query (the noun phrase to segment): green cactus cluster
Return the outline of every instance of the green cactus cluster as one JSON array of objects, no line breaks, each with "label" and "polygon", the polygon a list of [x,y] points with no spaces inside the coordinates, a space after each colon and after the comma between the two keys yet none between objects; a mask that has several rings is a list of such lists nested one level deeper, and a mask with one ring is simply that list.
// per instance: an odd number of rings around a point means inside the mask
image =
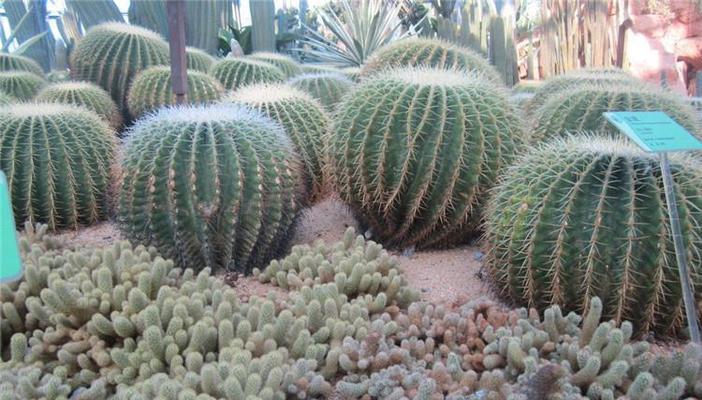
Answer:
[{"label": "green cactus cluster", "polygon": [[116,105],[108,93],[97,85],[87,82],[81,82],[69,81],[50,84],[42,89],[37,95],[34,100],[38,102],[67,104],[71,104],[84,107],[94,112],[109,124],[113,128],[117,130],[122,126],[122,117]]},{"label": "green cactus cluster", "polygon": [[223,101],[227,103],[239,104],[251,108],[260,112],[281,124],[292,141],[296,150],[303,162],[306,170],[305,176],[308,190],[313,199],[320,197],[328,188],[324,158],[324,140],[330,128],[330,122],[320,104],[306,93],[284,84],[255,84],[244,87],[229,94]]},{"label": "green cactus cluster", "polygon": [[302,166],[282,127],[260,114],[242,106],[221,104],[206,107],[194,106],[164,108],[138,121],[130,130],[122,167],[124,176],[119,201],[119,223],[126,237],[135,242],[153,244],[164,255],[175,260],[180,266],[225,268],[245,273],[263,265],[285,248],[304,194],[302,186]]},{"label": "green cactus cluster", "polygon": [[113,160],[114,132],[105,122],[92,112],[77,106],[51,103],[26,103],[5,106],[0,109],[0,168],[7,176],[15,220],[19,225],[26,221],[47,223],[51,229],[66,227],[74,228],[100,220],[106,217],[111,164]]},{"label": "green cactus cluster", "polygon": [[338,73],[315,73],[311,74],[304,74],[288,80],[288,84],[301,90],[309,94],[320,102],[328,113],[333,113],[336,106],[346,94],[350,92],[354,86],[354,82],[342,74]]},{"label": "green cactus cluster", "polygon": [[[543,310],[551,304],[559,304],[568,310],[582,311],[592,295],[601,297],[605,306],[602,315],[617,322],[631,320],[639,332],[674,333],[680,329],[685,317],[673,243],[658,158],[620,140],[582,135],[574,138],[556,140],[531,151],[511,167],[495,189],[486,217],[486,238],[490,248],[487,259],[488,271],[503,295],[516,302]],[[699,239],[702,234],[702,168],[693,160],[681,156],[671,158],[684,244],[692,267],[691,277],[699,302],[702,298],[702,275],[695,268],[701,263],[702,245]]]},{"label": "green cactus cluster", "polygon": [[365,80],[339,104],[329,145],[331,167],[341,198],[347,202],[379,241],[391,247],[428,247],[444,245],[463,239],[475,229],[484,195],[497,179],[498,173],[511,162],[524,141],[520,121],[504,90],[484,79],[483,75],[432,69],[399,69],[372,76]]},{"label": "green cactus cluster", "polygon": [[[170,66],[155,66],[144,70],[135,77],[128,92],[127,105],[129,112],[133,118],[138,118],[149,112],[168,105],[176,105],[176,99],[172,89],[172,82]],[[194,104],[205,104],[218,101],[224,89],[216,79],[202,72],[194,70],[187,70],[187,87],[188,91],[186,97],[187,103]]]},{"label": "green cactus cluster", "polygon": [[169,61],[169,53],[168,44],[156,33],[138,26],[115,22],[109,22],[93,26],[76,45],[71,54],[71,74],[74,79],[94,83],[106,90],[121,110],[126,111],[127,93],[133,79],[141,71],[149,67],[157,65],[167,65]]},{"label": "green cactus cluster", "polygon": [[279,68],[284,74],[286,78],[290,78],[302,73],[302,70],[299,64],[291,58],[283,54],[271,52],[256,52],[248,56],[248,58],[269,63]]},{"label": "green cactus cluster", "polygon": [[30,58],[23,56],[4,52],[0,52],[0,71],[21,71],[30,72],[42,77],[44,76],[44,72],[41,66],[37,62]]},{"label": "green cactus cluster", "polygon": [[205,51],[197,48],[188,46],[186,49],[186,64],[188,70],[194,70],[202,72],[207,73],[215,62],[216,62],[215,58],[210,55]]},{"label": "green cactus cluster", "polygon": [[214,76],[227,90],[233,90],[238,89],[244,86],[259,83],[270,83],[283,82],[286,74],[277,67],[269,63],[249,58],[226,58],[216,63],[210,70],[210,75]]},{"label": "green cactus cluster", "polygon": [[2,92],[13,97],[19,101],[28,101],[34,98],[39,91],[47,84],[46,80],[42,77],[30,72],[22,71],[8,71],[4,72],[0,72],[0,92]]}]

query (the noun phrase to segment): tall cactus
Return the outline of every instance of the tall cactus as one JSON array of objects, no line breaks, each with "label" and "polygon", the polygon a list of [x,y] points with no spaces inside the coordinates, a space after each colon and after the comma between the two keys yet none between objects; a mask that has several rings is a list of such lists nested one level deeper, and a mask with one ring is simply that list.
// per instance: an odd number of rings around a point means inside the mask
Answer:
[{"label": "tall cactus", "polygon": [[51,103],[72,104],[85,107],[99,115],[115,129],[119,129],[122,124],[122,117],[116,105],[112,100],[108,93],[96,85],[86,82],[74,82],[71,81],[55,83],[50,85],[41,90],[36,96],[35,101],[42,102]]},{"label": "tall cactus", "polygon": [[125,235],[132,240],[156,246],[160,252],[180,265],[199,268],[226,268],[248,273],[255,267],[261,267],[286,246],[297,213],[300,196],[301,165],[282,127],[262,115],[244,107],[229,105],[164,108],[140,120],[132,127],[126,147],[123,168],[124,177],[119,202],[119,223]]},{"label": "tall cactus", "polygon": [[302,73],[302,69],[295,60],[285,55],[271,52],[256,52],[247,57],[252,59],[266,62],[276,66],[284,73],[287,78],[293,77]]},{"label": "tall cactus", "polygon": [[21,101],[26,101],[30,100],[38,93],[41,88],[47,84],[46,80],[42,77],[30,72],[20,71],[8,71],[4,72],[0,72],[0,91],[10,95]]},{"label": "tall cactus", "polygon": [[309,94],[320,102],[328,112],[333,112],[336,106],[347,93],[349,93],[354,86],[354,82],[349,79],[345,76],[339,73],[319,73],[315,74],[304,74],[296,77],[288,81],[288,84],[301,90]]},{"label": "tall cactus", "polygon": [[429,247],[465,240],[465,235],[472,232],[478,218],[483,195],[492,185],[501,169],[510,163],[523,141],[520,121],[504,90],[484,79],[483,75],[431,69],[399,69],[372,76],[363,82],[339,105],[329,147],[333,173],[342,198],[350,204],[376,237],[388,245]]},{"label": "tall cactus", "polygon": [[44,76],[44,72],[41,66],[37,62],[30,58],[9,53],[0,52],[0,71],[25,71],[34,73],[39,76]]},{"label": "tall cactus", "polygon": [[282,82],[285,77],[284,73],[278,68],[271,64],[264,62],[251,59],[237,58],[229,58],[220,61],[211,68],[210,74],[219,80],[224,87],[229,90],[256,83],[267,83]]},{"label": "tall cactus", "polygon": [[75,106],[46,103],[28,103],[0,107],[0,167],[7,175],[16,223],[21,224],[26,221],[47,223],[51,229],[62,227],[74,228],[81,224],[88,224],[104,218],[106,214],[111,163],[113,158],[114,134],[107,124],[92,112]]},{"label": "tall cactus", "polygon": [[[487,259],[488,270],[497,287],[508,299],[543,310],[551,304],[560,304],[568,310],[584,310],[592,295],[602,298],[604,319],[631,320],[642,333],[651,330],[668,333],[680,328],[685,318],[661,174],[658,159],[621,140],[584,135],[577,138],[557,139],[528,153],[506,172],[502,181],[494,190],[494,196],[487,211],[486,238],[490,248]],[[702,227],[702,168],[686,157],[673,158],[672,166],[683,232],[683,242],[690,260],[691,276],[697,294],[697,302],[702,301]]]}]

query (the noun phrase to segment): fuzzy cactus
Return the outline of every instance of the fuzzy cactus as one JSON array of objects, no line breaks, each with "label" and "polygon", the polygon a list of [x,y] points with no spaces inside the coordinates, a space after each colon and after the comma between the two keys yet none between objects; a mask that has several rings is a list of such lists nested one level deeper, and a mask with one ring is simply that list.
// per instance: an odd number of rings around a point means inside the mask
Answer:
[{"label": "fuzzy cactus", "polygon": [[336,106],[344,95],[351,91],[355,83],[343,75],[338,73],[317,73],[315,74],[306,74],[298,76],[288,81],[288,84],[301,90],[309,94],[320,102],[328,112],[333,112]]},{"label": "fuzzy cactus", "polygon": [[[593,294],[602,297],[604,317],[616,321],[631,320],[640,332],[651,330],[668,333],[676,331],[685,319],[680,287],[658,159],[622,141],[585,135],[581,137],[555,141],[530,152],[506,172],[502,181],[495,189],[487,214],[488,270],[493,280],[504,296],[514,301],[541,309],[558,303],[568,310],[582,310]],[[702,245],[697,239],[701,234],[702,218],[698,210],[702,204],[702,169],[692,161],[681,157],[672,159],[685,246],[690,257],[691,277],[697,293],[697,301],[702,300],[702,276],[694,268],[701,263]]]},{"label": "fuzzy cactus", "polygon": [[47,82],[41,77],[33,73],[24,71],[8,71],[6,72],[0,72],[0,91],[5,93],[15,98],[20,101],[27,101],[32,99],[41,89]]},{"label": "fuzzy cactus", "polygon": [[114,134],[107,124],[92,112],[75,106],[44,103],[7,105],[0,110],[0,169],[6,173],[16,222],[20,224],[26,221],[47,223],[51,229],[62,227],[74,228],[81,224],[90,224],[105,217],[111,164],[113,156]]},{"label": "fuzzy cactus", "polygon": [[282,82],[285,78],[285,74],[277,67],[271,64],[261,61],[245,58],[228,58],[220,61],[214,65],[210,71],[210,75],[214,76],[227,90],[237,89],[244,86],[257,83],[267,83]]},{"label": "fuzzy cactus", "polygon": [[48,85],[37,94],[34,101],[51,103],[72,104],[84,107],[94,112],[104,119],[109,125],[115,129],[120,129],[122,122],[122,117],[116,105],[108,93],[98,86],[88,82],[74,82],[61,82]]},{"label": "fuzzy cactus", "polygon": [[362,67],[361,75],[365,77],[393,67],[404,67],[417,66],[445,69],[458,69],[476,70],[484,73],[486,78],[496,82],[501,82],[498,73],[483,56],[470,49],[458,46],[438,39],[416,38],[411,38],[403,40],[399,40],[377,50]]},{"label": "fuzzy cactus", "polygon": [[181,265],[230,269],[249,273],[252,268],[266,263],[285,246],[301,200],[300,187],[301,165],[282,127],[259,114],[240,106],[218,105],[211,106],[165,108],[139,121],[131,130],[125,151],[124,178],[119,203],[119,220],[121,228],[128,238],[156,246],[161,252]]},{"label": "fuzzy cactus", "polygon": [[[155,66],[140,72],[134,79],[128,93],[127,102],[128,110],[133,118],[139,118],[148,112],[167,105],[174,105],[176,101],[172,88],[171,71],[169,66]],[[213,102],[219,99],[223,91],[222,87],[216,79],[204,73],[193,70],[187,70],[187,84],[188,92],[186,98],[189,104],[204,104]]]},{"label": "fuzzy cactus", "polygon": [[520,122],[504,91],[484,79],[482,75],[431,69],[399,69],[376,75],[364,81],[339,106],[329,146],[332,171],[342,199],[348,202],[380,242],[393,247],[427,247],[453,243],[462,240],[475,228],[483,195],[492,185],[501,169],[510,163],[523,141]]},{"label": "fuzzy cactus", "polygon": [[187,69],[192,70],[200,71],[206,74],[215,62],[215,58],[213,57],[203,50],[193,47],[186,47],[186,57]]},{"label": "fuzzy cactus", "polygon": [[0,52],[0,71],[21,71],[30,72],[42,77],[44,76],[44,72],[41,66],[37,62],[30,58],[5,52]]},{"label": "fuzzy cactus", "polygon": [[122,111],[126,111],[126,98],[129,87],[135,76],[142,70],[155,65],[165,65],[169,63],[169,53],[168,44],[156,33],[138,26],[114,22],[108,22],[92,27],[77,44],[71,55],[71,73],[74,79],[92,82],[98,85],[110,93],[111,97]]},{"label": "fuzzy cactus", "polygon": [[312,196],[317,198],[324,190],[326,185],[324,155],[324,140],[328,132],[330,123],[320,104],[304,92],[283,84],[257,84],[247,86],[228,95],[223,101],[231,103],[237,103],[257,110],[281,124],[292,141],[305,166],[307,186]]},{"label": "fuzzy cactus", "polygon": [[302,73],[302,69],[296,61],[289,57],[280,53],[266,52],[256,52],[248,56],[248,58],[269,63],[279,68],[284,73],[287,78],[293,77]]}]

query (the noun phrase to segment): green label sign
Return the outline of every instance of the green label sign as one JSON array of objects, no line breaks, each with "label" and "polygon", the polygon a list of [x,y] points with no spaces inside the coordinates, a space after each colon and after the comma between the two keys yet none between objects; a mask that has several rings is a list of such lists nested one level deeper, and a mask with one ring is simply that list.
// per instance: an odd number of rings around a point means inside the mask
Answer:
[{"label": "green label sign", "polygon": [[602,114],[621,131],[638,144],[644,151],[657,153],[693,150],[702,150],[702,142],[687,131],[675,121],[663,112],[657,111],[653,112],[607,112]]},{"label": "green label sign", "polygon": [[0,283],[7,282],[19,279],[22,274],[22,269],[21,262],[16,235],[16,230],[10,198],[8,184],[4,173],[0,170]]}]

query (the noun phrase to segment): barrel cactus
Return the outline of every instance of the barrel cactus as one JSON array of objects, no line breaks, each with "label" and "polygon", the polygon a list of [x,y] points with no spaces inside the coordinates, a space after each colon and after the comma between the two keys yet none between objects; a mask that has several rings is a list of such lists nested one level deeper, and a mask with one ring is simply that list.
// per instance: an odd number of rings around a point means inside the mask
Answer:
[{"label": "barrel cactus", "polygon": [[343,96],[353,88],[354,84],[351,80],[339,73],[318,73],[316,74],[304,74],[287,81],[290,85],[299,89],[309,94],[320,102],[324,106],[327,111],[332,112]]},{"label": "barrel cactus", "polygon": [[16,101],[16,99],[12,96],[1,91],[0,92],[0,105],[4,105],[12,103]]},{"label": "barrel cactus", "polygon": [[47,103],[25,103],[0,107],[0,167],[7,175],[16,224],[22,224],[26,221],[47,223],[51,229],[63,227],[75,228],[79,225],[92,223],[105,217],[108,202],[107,195],[110,178],[110,168],[113,158],[114,134],[108,125],[94,113],[77,106]]},{"label": "barrel cactus", "polygon": [[0,71],[21,71],[30,72],[40,76],[44,76],[44,72],[41,66],[37,62],[30,58],[5,52],[0,52]]},{"label": "barrel cactus", "polygon": [[214,56],[213,57],[203,50],[193,47],[186,47],[186,57],[187,69],[191,70],[195,70],[206,73],[212,66],[215,62]]},{"label": "barrel cactus", "polygon": [[228,58],[220,61],[211,68],[210,74],[219,80],[222,85],[228,90],[235,89],[251,84],[258,83],[265,83],[282,82],[285,78],[284,73],[278,68],[271,64],[261,61],[244,58]]},{"label": "barrel cactus", "polygon": [[483,195],[492,185],[501,169],[510,162],[524,141],[520,122],[505,90],[485,80],[480,74],[443,70],[410,68],[389,71],[369,77],[339,104],[329,145],[330,159],[335,180],[342,198],[349,203],[372,233],[389,246],[398,247],[414,246],[427,247],[450,244],[462,240],[475,228]]},{"label": "barrel cactus", "polygon": [[[133,118],[138,118],[147,112],[166,105],[172,105],[176,103],[175,95],[172,90],[171,69],[167,66],[156,66],[147,69],[138,74],[134,80],[129,91],[127,101],[128,109]],[[187,82],[188,86],[187,101],[193,104],[211,103],[219,99],[223,91],[222,87],[216,79],[204,73],[192,70],[187,70]]]},{"label": "barrel cactus", "polygon": [[311,73],[338,73],[342,71],[338,68],[327,64],[305,63],[307,64],[301,64],[302,73],[306,74]]},{"label": "barrel cactus", "polygon": [[22,71],[8,71],[4,72],[0,72],[0,91],[1,91],[15,98],[20,101],[27,101],[32,99],[47,82],[41,77],[33,73]]},{"label": "barrel cactus", "polygon": [[269,63],[277,67],[289,78],[301,74],[302,70],[297,62],[288,56],[282,54],[270,52],[257,52],[250,55],[249,58]]},{"label": "barrel cactus", "polygon": [[325,189],[324,168],[324,139],[328,132],[330,123],[320,104],[307,94],[290,86],[282,84],[259,84],[245,87],[230,94],[224,101],[244,105],[259,111],[280,123],[294,144],[297,151],[305,165],[308,188],[314,197],[318,197]]},{"label": "barrel cactus", "polygon": [[340,70],[342,74],[354,82],[359,82],[361,77],[361,68],[359,67],[345,67]]},{"label": "barrel cactus", "polygon": [[219,104],[208,106],[187,106],[163,108],[137,121],[128,136],[123,165],[123,182],[119,202],[119,223],[126,237],[137,242],[153,245],[166,257],[171,258],[180,265],[196,268],[226,268],[249,273],[255,266],[259,268],[284,249],[297,213],[302,187],[301,180],[302,166],[282,127],[259,113],[242,106]]},{"label": "barrel cactus", "polygon": [[[486,216],[486,238],[490,248],[487,258],[488,270],[496,286],[508,299],[543,310],[551,304],[559,304],[570,310],[585,310],[591,295],[602,298],[604,319],[631,320],[640,331],[673,332],[684,323],[685,317],[659,162],[656,156],[644,152],[620,139],[584,135],[565,139],[556,139],[529,152],[507,170],[501,182],[496,188]],[[702,301],[702,170],[694,161],[681,157],[671,159],[685,244],[698,301]]]},{"label": "barrel cactus", "polygon": [[74,79],[93,82],[109,92],[115,102],[122,111],[126,111],[126,98],[129,87],[134,77],[142,70],[155,65],[165,65],[169,63],[169,51],[168,44],[156,33],[138,26],[114,22],[108,22],[93,27],[87,33],[77,44],[71,55],[71,73]]},{"label": "barrel cactus", "polygon": [[643,84],[637,88],[628,84],[616,85],[589,84],[567,89],[552,97],[533,114],[533,122],[532,139],[536,141],[549,139],[554,136],[568,134],[568,132],[581,130],[594,131],[611,135],[619,135],[617,129],[607,121],[602,114],[608,111],[663,111],[691,132],[702,138],[702,133],[699,124],[699,118],[694,108],[681,97],[673,93]]},{"label": "barrel cactus", "polygon": [[470,70],[474,69],[483,72],[487,77],[495,82],[501,82],[500,78],[496,71],[483,56],[470,49],[461,47],[438,39],[415,38],[396,41],[376,51],[368,60],[362,69],[361,76],[367,76],[392,67],[419,66],[447,69],[457,68]]},{"label": "barrel cactus", "polygon": [[39,102],[71,104],[85,107],[94,112],[104,119],[111,126],[115,129],[120,129],[122,122],[122,117],[116,105],[108,93],[97,85],[87,82],[78,82],[70,81],[51,84],[40,91],[34,100]]}]

